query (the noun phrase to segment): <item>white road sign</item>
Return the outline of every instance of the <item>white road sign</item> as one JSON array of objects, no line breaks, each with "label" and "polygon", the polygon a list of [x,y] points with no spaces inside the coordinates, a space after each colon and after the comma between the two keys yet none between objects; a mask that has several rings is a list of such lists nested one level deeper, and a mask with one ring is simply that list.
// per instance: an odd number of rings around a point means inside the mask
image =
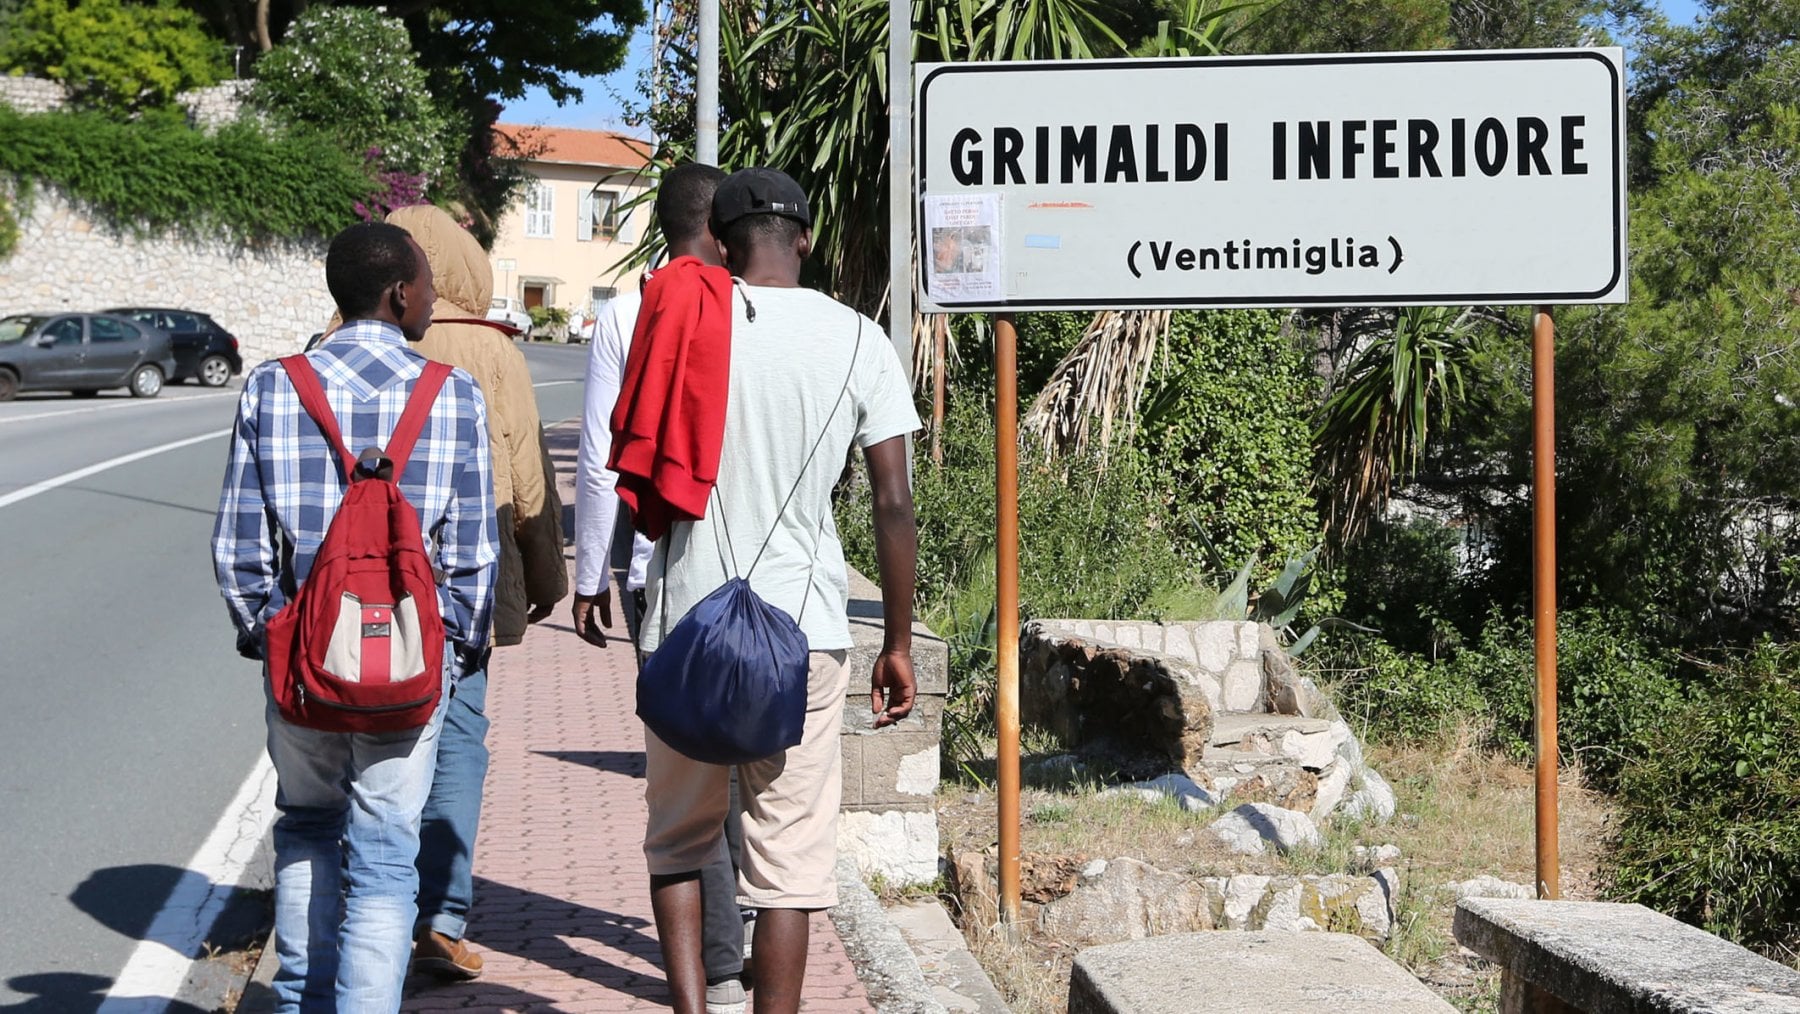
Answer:
[{"label": "white road sign", "polygon": [[944,64],[919,67],[915,114],[921,302],[927,311],[1028,309],[1625,302],[1626,274],[1623,53],[1617,48],[1290,57]]}]

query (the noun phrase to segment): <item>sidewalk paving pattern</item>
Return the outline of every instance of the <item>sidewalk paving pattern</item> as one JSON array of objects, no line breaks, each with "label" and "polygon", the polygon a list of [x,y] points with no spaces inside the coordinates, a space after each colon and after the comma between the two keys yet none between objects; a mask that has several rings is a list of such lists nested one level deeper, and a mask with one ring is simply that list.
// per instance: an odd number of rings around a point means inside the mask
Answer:
[{"label": "sidewalk paving pattern", "polygon": [[[550,618],[532,627],[522,644],[494,651],[488,698],[490,762],[475,860],[476,894],[467,937],[486,960],[482,978],[469,984],[439,985],[417,976],[409,983],[405,1011],[451,1010],[605,1012],[664,1009],[670,1002],[652,920],[642,842],[645,824],[643,732],[634,712],[636,666],[621,621],[607,648],[591,646],[574,636],[565,599]],[[813,918],[803,1011],[819,1014],[873,1010],[829,918],[821,912]],[[547,432],[565,504],[572,504],[576,428],[562,425]]]}]

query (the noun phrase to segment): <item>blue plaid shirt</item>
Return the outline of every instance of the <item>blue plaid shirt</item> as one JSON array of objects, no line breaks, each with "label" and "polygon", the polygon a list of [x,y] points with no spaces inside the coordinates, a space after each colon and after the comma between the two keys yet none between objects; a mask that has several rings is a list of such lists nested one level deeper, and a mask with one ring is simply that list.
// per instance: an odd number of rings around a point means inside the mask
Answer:
[{"label": "blue plaid shirt", "polygon": [[[238,631],[240,651],[261,658],[264,627],[306,577],[346,488],[339,456],[307,415],[282,366],[271,359],[249,372],[242,394],[213,537],[216,576]],[[445,382],[399,484],[421,521],[427,548],[445,579],[438,588],[447,639],[457,648],[462,669],[487,645],[498,556],[498,535],[490,472],[489,432],[483,393],[467,373],[457,368]],[[309,356],[351,452],[386,444],[427,361],[406,343],[399,328],[376,320],[350,321]]]}]

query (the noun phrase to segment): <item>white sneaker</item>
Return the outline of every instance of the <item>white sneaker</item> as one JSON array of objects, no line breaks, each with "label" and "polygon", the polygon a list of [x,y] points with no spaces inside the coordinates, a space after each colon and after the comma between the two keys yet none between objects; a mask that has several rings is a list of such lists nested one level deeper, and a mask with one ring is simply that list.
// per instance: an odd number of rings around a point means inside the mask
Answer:
[{"label": "white sneaker", "polygon": [[707,985],[705,1005],[706,1014],[745,1014],[747,1003],[747,995],[740,981],[732,977],[719,983]]}]

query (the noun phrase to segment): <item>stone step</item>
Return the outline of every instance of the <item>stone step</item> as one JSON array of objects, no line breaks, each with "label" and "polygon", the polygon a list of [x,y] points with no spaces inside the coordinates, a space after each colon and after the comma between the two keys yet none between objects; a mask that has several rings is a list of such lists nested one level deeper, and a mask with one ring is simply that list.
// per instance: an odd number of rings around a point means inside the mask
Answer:
[{"label": "stone step", "polygon": [[1206,754],[1208,761],[1221,750],[1237,754],[1258,754],[1290,758],[1302,766],[1318,770],[1329,765],[1335,752],[1331,722],[1323,719],[1254,712],[1224,712],[1213,715],[1213,727]]}]

